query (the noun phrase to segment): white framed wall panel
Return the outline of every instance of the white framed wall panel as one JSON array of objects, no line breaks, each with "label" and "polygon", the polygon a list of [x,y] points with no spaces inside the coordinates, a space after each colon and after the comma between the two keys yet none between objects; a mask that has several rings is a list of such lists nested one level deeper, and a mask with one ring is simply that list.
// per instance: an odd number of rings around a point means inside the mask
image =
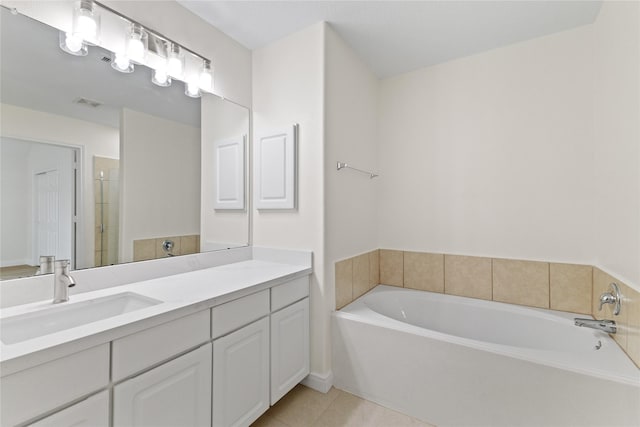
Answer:
[{"label": "white framed wall panel", "polygon": [[215,184],[214,187],[214,209],[219,210],[240,210],[245,209],[245,183],[244,179],[245,173],[245,143],[246,135],[242,135],[238,137],[216,141],[214,143]]},{"label": "white framed wall panel", "polygon": [[254,147],[254,179],[255,205],[257,209],[294,209],[296,205],[296,150],[298,124],[291,127],[269,132],[264,132],[256,137]]}]

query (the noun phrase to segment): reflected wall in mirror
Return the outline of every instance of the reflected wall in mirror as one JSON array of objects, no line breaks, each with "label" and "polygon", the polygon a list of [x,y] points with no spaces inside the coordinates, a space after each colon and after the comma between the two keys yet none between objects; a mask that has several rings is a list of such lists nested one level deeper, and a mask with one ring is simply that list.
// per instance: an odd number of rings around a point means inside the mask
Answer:
[{"label": "reflected wall in mirror", "polygon": [[71,259],[74,269],[86,268],[247,245],[249,240],[248,211],[215,212],[208,204],[213,166],[211,158],[205,157],[207,141],[214,141],[226,135],[249,135],[249,110],[210,94],[198,100],[185,96],[183,84],[161,87],[152,85],[150,69],[138,65],[132,74],[118,73],[110,67],[110,53],[98,47],[90,47],[88,57],[77,57],[66,54],[58,48],[58,30],[21,14],[15,15],[0,6],[0,119],[1,198],[0,249],[0,278],[7,279],[35,274],[41,256],[52,255],[59,259]]}]

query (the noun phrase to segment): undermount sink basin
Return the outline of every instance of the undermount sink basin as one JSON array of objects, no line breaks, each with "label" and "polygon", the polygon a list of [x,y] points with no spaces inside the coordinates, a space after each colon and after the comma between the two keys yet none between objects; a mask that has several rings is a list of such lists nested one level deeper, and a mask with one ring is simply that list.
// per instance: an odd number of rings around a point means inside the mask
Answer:
[{"label": "undermount sink basin", "polygon": [[160,304],[160,301],[131,292],[127,292],[75,303],[62,303],[36,312],[23,314],[0,319],[0,340],[5,344],[13,344],[79,326]]}]

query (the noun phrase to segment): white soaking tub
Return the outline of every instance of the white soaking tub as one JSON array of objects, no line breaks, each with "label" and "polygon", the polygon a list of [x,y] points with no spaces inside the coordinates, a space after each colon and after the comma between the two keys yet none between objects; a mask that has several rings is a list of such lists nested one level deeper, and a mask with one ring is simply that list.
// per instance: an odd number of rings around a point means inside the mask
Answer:
[{"label": "white soaking tub", "polygon": [[640,371],[607,333],[574,326],[573,318],[586,316],[380,285],[339,311],[333,313],[332,324],[334,386],[438,426],[507,426],[526,425],[535,426],[594,425],[607,426],[640,425]]}]

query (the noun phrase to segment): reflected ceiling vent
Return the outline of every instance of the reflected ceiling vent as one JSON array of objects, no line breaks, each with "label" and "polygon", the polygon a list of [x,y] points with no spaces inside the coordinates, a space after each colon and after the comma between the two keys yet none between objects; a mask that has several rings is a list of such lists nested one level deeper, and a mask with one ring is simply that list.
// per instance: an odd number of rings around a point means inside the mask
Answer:
[{"label": "reflected ceiling vent", "polygon": [[107,56],[103,56],[100,60],[106,63],[110,63],[111,62],[111,58]]},{"label": "reflected ceiling vent", "polygon": [[102,105],[100,102],[84,98],[78,98],[73,101],[73,103],[74,103],[82,105],[89,107],[96,108]]}]

